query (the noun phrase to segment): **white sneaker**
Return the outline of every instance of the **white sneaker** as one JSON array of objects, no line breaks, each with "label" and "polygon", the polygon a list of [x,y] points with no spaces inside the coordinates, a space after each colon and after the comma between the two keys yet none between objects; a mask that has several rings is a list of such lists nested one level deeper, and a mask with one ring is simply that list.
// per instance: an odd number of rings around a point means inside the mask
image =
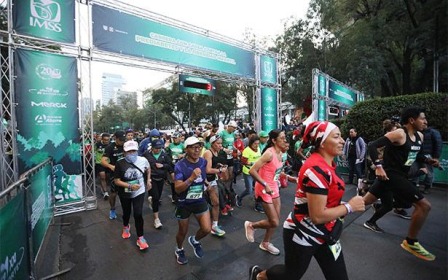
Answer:
[{"label": "white sneaker", "polygon": [[252,226],[251,226],[249,221],[245,221],[244,225],[245,229],[245,234],[248,241],[252,243],[253,241],[254,243],[254,231],[255,231]]},{"label": "white sneaker", "polygon": [[157,229],[159,229],[163,226],[160,220],[161,219],[155,219],[154,223],[154,227]]},{"label": "white sneaker", "polygon": [[152,196],[148,196],[149,207],[152,211],[153,208],[152,207]]},{"label": "white sneaker", "polygon": [[277,248],[271,243],[261,242],[259,246],[260,249],[268,252],[274,255],[278,255],[280,254],[280,250]]}]

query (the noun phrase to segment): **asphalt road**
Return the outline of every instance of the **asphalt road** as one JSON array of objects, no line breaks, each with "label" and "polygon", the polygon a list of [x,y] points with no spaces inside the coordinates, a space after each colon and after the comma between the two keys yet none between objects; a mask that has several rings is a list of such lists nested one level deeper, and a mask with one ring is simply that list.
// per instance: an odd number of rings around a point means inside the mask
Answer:
[{"label": "asphalt road", "polygon": [[[38,279],[65,270],[69,270],[55,278],[60,279],[199,279],[248,279],[248,268],[254,264],[266,267],[283,262],[284,254],[281,227],[277,228],[272,243],[282,251],[278,257],[260,250],[258,246],[263,234],[262,230],[255,231],[256,243],[248,243],[245,237],[243,223],[247,220],[256,221],[266,217],[253,210],[253,201],[249,196],[244,199],[242,208],[235,207],[233,215],[220,218],[220,223],[227,234],[223,237],[208,236],[202,240],[205,256],[201,259],[197,259],[187,241],[183,244],[190,263],[182,266],[177,264],[174,256],[175,240],[177,229],[177,223],[173,215],[174,207],[168,198],[169,188],[165,188],[160,214],[163,226],[161,230],[154,229],[152,215],[146,202],[144,210],[145,228],[145,237],[151,247],[146,251],[141,253],[136,245],[135,227],[131,216],[131,237],[128,241],[121,238],[121,209],[117,198],[117,209],[118,219],[112,221],[108,219],[109,210],[108,203],[99,197],[97,210],[75,213],[55,218],[48,232],[37,263],[37,275]],[[346,218],[344,231],[341,238],[342,246],[350,279],[366,279],[429,280],[448,279],[447,268],[447,233],[448,229],[447,206],[447,186],[435,187],[427,197],[432,204],[432,209],[419,237],[420,243],[437,256],[434,262],[420,260],[402,249],[400,244],[406,235],[409,221],[390,213],[377,222],[386,232],[379,234],[364,228],[363,223],[373,214],[370,208],[363,213],[352,214]],[[295,186],[291,185],[281,191],[282,206],[281,215],[281,224],[292,208]],[[314,259],[303,279],[324,279],[323,275]],[[346,187],[345,201],[355,194],[355,185],[350,185]],[[192,235],[198,229],[197,222],[191,217],[189,233]],[[239,176],[236,187],[237,193],[242,192],[244,182]]]}]

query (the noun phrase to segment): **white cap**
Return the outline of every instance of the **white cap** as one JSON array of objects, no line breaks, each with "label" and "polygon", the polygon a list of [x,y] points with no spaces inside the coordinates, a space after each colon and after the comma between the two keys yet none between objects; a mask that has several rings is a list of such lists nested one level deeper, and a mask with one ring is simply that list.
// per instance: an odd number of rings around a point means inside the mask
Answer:
[{"label": "white cap", "polygon": [[231,120],[228,124],[228,126],[231,126],[235,128],[238,128],[238,126],[236,122],[232,120],[232,122]]},{"label": "white cap", "polygon": [[202,143],[197,137],[193,136],[192,136],[188,138],[187,138],[184,143],[185,147],[187,147],[198,143],[202,144]]},{"label": "white cap", "polygon": [[138,143],[136,141],[132,140],[128,141],[126,141],[123,146],[123,149],[125,152],[134,150],[137,151],[138,149]]}]

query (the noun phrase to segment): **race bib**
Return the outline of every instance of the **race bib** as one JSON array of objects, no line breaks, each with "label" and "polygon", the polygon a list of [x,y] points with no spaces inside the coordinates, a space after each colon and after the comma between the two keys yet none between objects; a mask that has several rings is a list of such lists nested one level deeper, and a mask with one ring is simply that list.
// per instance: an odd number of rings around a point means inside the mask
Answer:
[{"label": "race bib", "polygon": [[330,250],[332,253],[335,260],[337,260],[340,255],[341,251],[342,250],[340,241],[339,240],[333,245],[329,245]]},{"label": "race bib", "polygon": [[187,193],[186,198],[186,199],[193,200],[201,199],[203,194],[203,185],[193,185],[192,187],[191,185]]},{"label": "race bib", "polygon": [[407,166],[411,166],[415,161],[417,157],[417,153],[419,153],[415,151],[411,151],[408,153],[408,157],[404,165]]}]

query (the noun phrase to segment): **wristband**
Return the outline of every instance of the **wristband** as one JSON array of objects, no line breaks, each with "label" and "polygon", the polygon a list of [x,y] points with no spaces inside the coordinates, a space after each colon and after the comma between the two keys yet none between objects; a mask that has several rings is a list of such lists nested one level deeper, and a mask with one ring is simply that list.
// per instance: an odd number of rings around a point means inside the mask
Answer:
[{"label": "wristband", "polygon": [[382,167],[382,164],[376,164],[375,167],[376,168]]},{"label": "wristband", "polygon": [[353,212],[352,208],[349,203],[343,203],[343,204],[347,210],[347,214],[349,214]]},{"label": "wristband", "polygon": [[267,183],[266,182],[262,182],[264,183],[260,183],[262,184],[265,189],[267,185]]}]

